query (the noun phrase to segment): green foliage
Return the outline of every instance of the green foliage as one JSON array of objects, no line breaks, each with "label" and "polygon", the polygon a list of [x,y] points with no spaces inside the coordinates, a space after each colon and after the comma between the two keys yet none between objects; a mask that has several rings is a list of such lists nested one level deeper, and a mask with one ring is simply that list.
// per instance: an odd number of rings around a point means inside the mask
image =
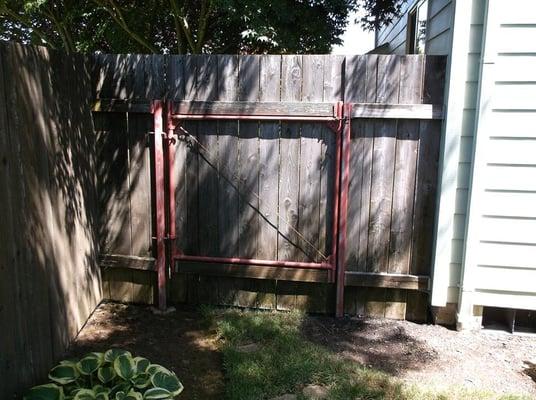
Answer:
[{"label": "green foliage", "polygon": [[152,363],[144,357],[133,357],[130,352],[119,349],[111,349],[103,353],[92,352],[86,355],[79,360],[65,360],[49,371],[49,378],[51,383],[34,387],[24,396],[24,400],[135,400],[158,399],[167,400],[176,398],[183,391],[183,386],[175,374],[162,366]]},{"label": "green foliage", "polygon": [[361,22],[366,29],[372,29],[389,22],[400,13],[400,4],[407,0],[230,0],[156,0],[152,1],[136,0],[0,0],[0,40],[14,40],[26,43],[41,44],[70,51],[100,51],[118,53],[242,53],[256,54],[270,52],[277,53],[328,53],[332,46],[340,43],[340,37],[345,30],[350,12],[360,9],[366,13]]}]

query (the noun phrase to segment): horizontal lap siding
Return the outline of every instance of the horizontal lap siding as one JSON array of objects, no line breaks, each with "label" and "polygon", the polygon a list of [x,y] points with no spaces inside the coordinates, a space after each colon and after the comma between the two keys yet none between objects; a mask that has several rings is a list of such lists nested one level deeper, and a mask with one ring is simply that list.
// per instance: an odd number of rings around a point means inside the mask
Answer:
[{"label": "horizontal lap siding", "polygon": [[473,268],[476,295],[475,304],[506,307],[536,309],[536,264],[535,260],[536,238],[536,137],[534,126],[536,119],[536,61],[534,40],[529,39],[536,36],[536,4],[527,1],[515,7],[503,5],[498,16],[499,24],[487,27],[496,30],[497,43],[493,43],[495,58],[495,69],[491,85],[489,102],[492,111],[487,115],[486,128],[479,131],[483,136],[478,143],[479,180],[478,193],[474,194],[478,200],[471,208],[476,228],[471,231],[477,247],[468,259],[467,268]]},{"label": "horizontal lap siding", "polygon": [[448,302],[457,302],[458,290],[460,279],[461,265],[465,243],[465,235],[467,216],[467,203],[471,172],[473,150],[474,132],[479,74],[480,58],[480,51],[482,40],[482,31],[485,8],[485,0],[473,0],[471,15],[470,39],[464,98],[464,110],[462,116],[462,127],[457,178],[456,205],[453,217],[453,237],[452,254],[450,267],[450,276]]},{"label": "horizontal lap siding", "polygon": [[[428,0],[428,16],[427,20],[426,53],[436,55],[444,55],[449,54],[451,45],[450,41],[453,7],[451,0]],[[407,25],[409,12],[417,2],[417,0],[405,2],[402,7],[401,15],[390,24],[378,31],[376,39],[376,47],[388,44],[387,49],[382,49],[382,53],[395,54],[403,54],[406,52],[407,38]]]},{"label": "horizontal lap siding", "polygon": [[426,45],[426,53],[431,54],[444,55],[450,52],[451,41],[450,37],[451,33],[453,6],[452,1],[438,0],[429,0],[428,22],[426,36],[427,34]]}]

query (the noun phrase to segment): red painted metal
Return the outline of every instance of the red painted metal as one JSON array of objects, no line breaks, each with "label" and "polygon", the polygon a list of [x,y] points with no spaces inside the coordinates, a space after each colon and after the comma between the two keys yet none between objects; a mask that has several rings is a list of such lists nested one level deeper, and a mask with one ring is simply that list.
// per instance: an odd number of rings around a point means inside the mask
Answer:
[{"label": "red painted metal", "polygon": [[250,120],[289,121],[309,121],[322,122],[337,121],[336,117],[316,116],[295,116],[273,115],[248,115],[226,114],[173,114],[173,119],[190,120]]},{"label": "red painted metal", "polygon": [[342,317],[344,313],[344,291],[345,269],[345,262],[347,235],[347,219],[348,203],[349,181],[350,148],[351,136],[351,113],[352,105],[347,103],[345,113],[345,118],[343,126],[342,159],[343,166],[340,193],[340,204],[339,229],[338,236],[334,236],[334,240],[338,240],[337,269],[336,296],[336,317]]},{"label": "red painted metal", "polygon": [[169,256],[166,264],[169,269],[168,272],[170,278],[171,276],[173,264],[174,241],[176,238],[176,231],[175,218],[176,214],[175,199],[174,167],[175,159],[175,145],[174,131],[176,127],[171,116],[171,102],[167,101],[165,105],[166,115],[166,157],[167,173],[168,205],[169,203],[168,212],[167,231],[166,236],[167,240],[167,253]]},{"label": "red painted metal", "polygon": [[[341,241],[339,240],[340,220],[339,212],[341,199],[340,181],[341,177],[342,137],[344,126],[345,106],[343,102],[337,102],[335,106],[335,117],[309,116],[259,115],[211,114],[207,115],[191,114],[172,114],[169,110],[173,109],[171,103],[167,103],[168,115],[168,127],[167,134],[168,140],[173,134],[174,128],[183,120],[225,120],[290,121],[301,121],[326,122],[336,136],[335,178],[333,200],[332,247],[328,262],[319,263],[273,260],[265,260],[225,257],[217,257],[185,255],[175,250],[172,257],[172,261],[183,261],[202,262],[220,264],[250,265],[328,270],[330,282],[335,282],[337,265],[341,261],[339,256]],[[168,198],[169,234],[172,239],[175,235],[175,219],[174,184],[170,167],[168,182],[170,186]],[[169,152],[169,157],[171,162],[174,154]],[[346,171],[346,181],[348,178],[348,171]],[[347,193],[344,201],[347,201]],[[344,213],[344,219],[346,219],[346,213]]]},{"label": "red painted metal", "polygon": [[244,265],[269,266],[278,267],[296,268],[309,269],[332,269],[332,263],[323,263],[301,262],[292,261],[272,260],[267,260],[243,258],[225,257],[195,256],[176,253],[173,258],[176,260],[181,261],[203,262],[212,263],[237,264]]},{"label": "red painted metal", "polygon": [[166,247],[165,243],[166,231],[166,212],[165,189],[165,144],[163,132],[163,105],[161,101],[155,100],[152,105],[153,116],[154,120],[154,157],[155,179],[155,192],[156,230],[156,248],[157,252],[156,263],[158,290],[158,307],[162,310],[166,310]]},{"label": "red painted metal", "polygon": [[343,125],[342,126],[343,110],[344,106],[342,102],[338,102],[336,106],[336,111],[338,119],[338,125],[332,128],[336,136],[335,164],[334,181],[333,203],[332,218],[333,216],[332,229],[332,248],[330,258],[330,262],[332,266],[332,269],[330,273],[330,281],[335,282],[335,274],[337,263],[337,257],[338,245],[337,241],[339,225],[338,224],[339,215],[340,175],[341,144],[341,136]]}]

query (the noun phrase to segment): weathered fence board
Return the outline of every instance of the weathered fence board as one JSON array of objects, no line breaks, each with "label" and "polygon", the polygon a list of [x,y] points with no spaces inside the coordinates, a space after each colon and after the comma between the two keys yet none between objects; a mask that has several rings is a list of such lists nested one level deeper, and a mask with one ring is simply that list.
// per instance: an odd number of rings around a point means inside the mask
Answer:
[{"label": "weathered fence board", "polygon": [[[146,100],[163,98],[154,95],[165,92],[166,98],[174,101],[174,112],[196,116],[199,120],[183,121],[182,126],[192,136],[184,135],[179,129],[175,155],[177,250],[189,255],[216,256],[302,261],[324,261],[331,251],[332,204],[334,183],[335,135],[325,124],[302,121],[263,121],[201,120],[206,113],[223,116],[229,113],[251,113],[333,116],[335,101],[353,103],[347,235],[346,284],[379,289],[359,292],[359,298],[346,295],[354,309],[392,316],[410,312],[416,300],[407,290],[426,290],[430,266],[433,220],[445,61],[443,57],[369,55],[362,56],[166,56],[153,60],[143,59],[144,73],[135,74],[134,81],[152,82],[151,90],[145,90]],[[211,274],[262,279],[290,279],[290,275],[265,275],[268,269],[239,266],[227,267],[196,263],[180,262],[179,271],[190,274]],[[261,285],[260,280],[251,286],[236,286],[233,280],[212,278],[203,282],[219,292],[218,299],[234,305],[239,297],[256,304],[250,289]],[[116,82],[113,77],[96,79],[102,107],[108,107],[105,93],[125,93],[125,109],[141,108],[140,99],[127,87],[136,85],[128,80]],[[122,58],[114,56],[100,57],[96,63],[109,62],[99,69],[108,75],[117,68],[124,70]],[[301,303],[288,285],[276,305]],[[295,279],[310,280],[313,273],[291,270]],[[158,84],[151,71],[166,71]],[[191,280],[184,278],[176,287],[193,284]]]},{"label": "weathered fence board", "polygon": [[98,267],[97,218],[95,178],[95,147],[91,115],[91,81],[83,58],[79,56],[68,56],[41,48],[2,42],[0,49],[0,204],[2,252],[0,250],[0,364],[0,398],[20,398],[27,388],[44,380],[49,369],[65,350],[101,298],[100,273]]}]

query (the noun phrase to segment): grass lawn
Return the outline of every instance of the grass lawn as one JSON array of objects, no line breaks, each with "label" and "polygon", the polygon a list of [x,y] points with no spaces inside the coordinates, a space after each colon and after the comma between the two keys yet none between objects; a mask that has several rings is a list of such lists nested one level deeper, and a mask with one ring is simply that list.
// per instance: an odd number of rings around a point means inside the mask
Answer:
[{"label": "grass lawn", "polygon": [[305,399],[302,393],[303,388],[310,384],[322,385],[329,391],[328,399],[371,399],[401,400],[464,399],[524,399],[524,397],[508,396],[498,396],[491,393],[470,391],[458,388],[443,392],[433,392],[423,387],[409,386],[396,378],[382,372],[361,366],[353,362],[339,357],[327,349],[304,338],[300,332],[304,315],[296,312],[291,313],[208,309],[202,311],[219,338],[223,350],[226,398],[230,400],[253,400],[268,399],[285,394],[296,394],[299,399]]}]

